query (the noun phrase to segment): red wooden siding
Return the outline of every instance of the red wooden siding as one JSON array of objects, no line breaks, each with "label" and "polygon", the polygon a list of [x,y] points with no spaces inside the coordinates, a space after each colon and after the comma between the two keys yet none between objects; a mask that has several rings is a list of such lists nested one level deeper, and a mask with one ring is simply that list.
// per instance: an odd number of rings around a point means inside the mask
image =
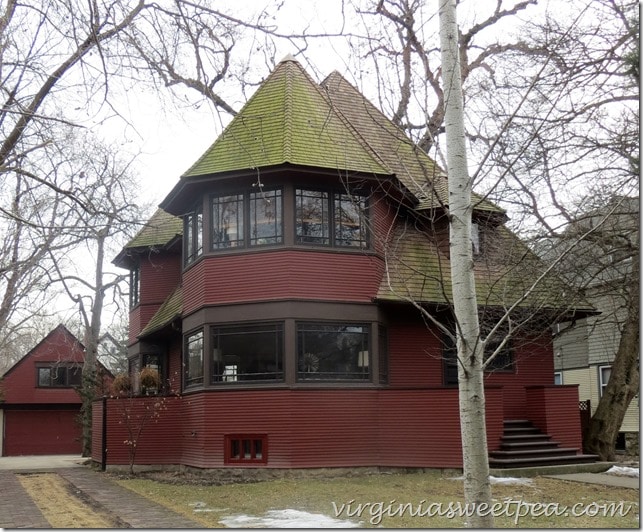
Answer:
[{"label": "red wooden siding", "polygon": [[400,322],[395,321],[390,324],[388,332],[389,338],[389,385],[394,386],[422,386],[439,387],[443,386],[442,347],[440,338],[423,323],[414,317],[403,314]]},{"label": "red wooden siding", "polygon": [[502,385],[504,390],[505,419],[524,419],[527,403],[525,387],[532,385],[548,385],[553,384],[554,365],[550,334],[543,333],[543,335],[518,342],[514,354],[515,366],[514,371],[488,373],[486,383],[490,385]]},{"label": "red wooden siding", "polygon": [[582,442],[579,405],[578,386],[574,385],[561,386],[552,384],[547,386],[528,386],[526,390],[527,402],[527,418],[532,421],[534,425],[546,433],[552,435],[552,439],[560,442],[562,447],[572,447],[582,449]]},{"label": "red wooden siding", "polygon": [[184,316],[204,306],[251,301],[298,299],[334,301],[366,302],[370,303],[379,286],[384,264],[378,257],[371,255],[338,253],[318,251],[279,250],[273,252],[247,253],[240,255],[208,256],[185,272],[183,282]]},{"label": "red wooden siding", "polygon": [[[158,418],[148,422],[138,443],[137,464],[180,464],[201,468],[224,467],[224,440],[226,434],[266,434],[268,442],[268,467],[285,468],[378,466],[425,467],[461,467],[461,459],[457,390],[381,390],[312,389],[308,390],[269,390],[206,392],[164,399]],[[126,410],[135,417],[142,415],[146,407],[159,398],[108,400],[108,464],[128,464],[128,446],[124,443],[129,437],[123,420]],[[499,388],[490,388],[487,397],[488,436],[491,448],[496,445],[502,431],[502,394]],[[99,454],[94,450],[95,461]]]}]

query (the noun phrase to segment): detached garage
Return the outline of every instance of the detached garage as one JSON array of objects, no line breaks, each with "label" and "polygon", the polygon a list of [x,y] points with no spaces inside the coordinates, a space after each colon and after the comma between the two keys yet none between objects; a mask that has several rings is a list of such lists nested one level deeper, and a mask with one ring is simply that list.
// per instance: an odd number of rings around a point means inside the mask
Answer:
[{"label": "detached garage", "polygon": [[82,400],[75,388],[80,387],[85,348],[68,329],[60,325],[46,336],[42,341],[5,373],[0,382],[4,400],[0,401],[0,456],[67,454],[80,454],[82,450],[81,429],[78,419]]}]

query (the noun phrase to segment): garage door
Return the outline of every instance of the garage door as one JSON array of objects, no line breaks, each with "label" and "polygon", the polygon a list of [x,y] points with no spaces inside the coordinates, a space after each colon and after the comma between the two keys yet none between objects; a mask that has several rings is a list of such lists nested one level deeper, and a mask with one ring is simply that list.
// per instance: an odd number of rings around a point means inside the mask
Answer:
[{"label": "garage door", "polygon": [[4,438],[3,455],[8,456],[61,454],[80,454],[82,450],[81,441],[81,430],[77,422],[78,410],[7,410],[4,414]]}]

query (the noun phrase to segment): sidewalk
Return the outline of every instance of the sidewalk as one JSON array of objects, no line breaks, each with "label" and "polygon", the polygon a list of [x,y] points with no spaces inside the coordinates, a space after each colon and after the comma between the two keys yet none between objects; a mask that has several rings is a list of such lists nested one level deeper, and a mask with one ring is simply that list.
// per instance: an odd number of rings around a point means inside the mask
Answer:
[{"label": "sidewalk", "polygon": [[621,488],[640,489],[640,479],[637,477],[620,476],[611,474],[599,473],[569,473],[571,474],[547,475],[549,478],[593,484],[598,484]]},{"label": "sidewalk", "polygon": [[[106,475],[85,467],[69,467],[61,469],[56,469],[56,473],[73,484],[78,489],[91,498],[100,506],[118,518],[130,528],[164,529],[178,529],[203,528],[200,524],[176,513],[111,481]],[[52,528],[31,498],[22,487],[16,477],[21,471],[4,469],[0,471],[0,490],[3,494],[0,498],[0,528]],[[39,468],[30,468],[21,472],[33,471]]]}]

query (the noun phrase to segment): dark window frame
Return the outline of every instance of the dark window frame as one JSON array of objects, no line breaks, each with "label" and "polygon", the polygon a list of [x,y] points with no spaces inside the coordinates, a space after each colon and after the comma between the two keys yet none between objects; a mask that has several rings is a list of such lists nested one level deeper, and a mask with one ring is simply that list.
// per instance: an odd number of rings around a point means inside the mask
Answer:
[{"label": "dark window frame", "polygon": [[[373,348],[371,340],[371,327],[370,323],[334,322],[303,320],[295,323],[296,332],[295,355],[297,369],[296,374],[296,382],[301,383],[318,383],[325,382],[348,383],[371,383],[371,379]],[[355,352],[355,370],[349,369],[353,361],[344,361],[345,371],[324,371],[324,365],[329,366],[334,363],[336,367],[340,365],[342,348],[331,351],[329,348],[325,354],[316,347],[309,347],[315,344],[314,337],[307,341],[304,333],[309,333],[323,335],[332,333],[331,328],[337,328],[337,334],[356,335],[362,335],[361,349]],[[318,344],[330,346],[330,342],[323,342],[318,338]],[[340,329],[361,328],[361,332]]]},{"label": "dark window frame", "polygon": [[[185,388],[204,386],[205,381],[205,372],[204,368],[205,356],[205,333],[203,329],[197,329],[185,335],[183,353],[184,377],[184,384]],[[191,376],[191,363],[192,357],[190,351],[191,344],[196,344],[196,337],[200,337],[201,348],[200,355],[200,374],[197,372]]]},{"label": "dark window frame", "polygon": [[[209,384],[213,385],[279,383],[285,382],[285,325],[283,321],[272,321],[270,322],[256,322],[210,325],[210,339],[211,343],[210,356],[210,369]],[[272,362],[274,366],[273,371],[247,371],[248,368],[260,369],[265,362],[269,362],[270,354],[267,358],[256,353],[226,353],[221,346],[225,338],[231,339],[236,336],[249,339],[254,334],[275,334],[272,340],[274,349]]]},{"label": "dark window frame", "polygon": [[[36,388],[57,388],[70,389],[82,386],[82,364],[74,363],[64,363],[57,362],[53,363],[40,363],[36,365]],[[49,370],[49,384],[41,384],[41,371]]]},{"label": "dark window frame", "polygon": [[130,286],[129,301],[130,309],[135,308],[140,302],[140,266],[138,263],[130,272],[130,280],[129,278]]},{"label": "dark window frame", "polygon": [[[254,188],[209,195],[209,203],[210,215],[209,219],[210,237],[209,248],[212,253],[233,250],[253,249],[268,246],[279,246],[284,244],[284,195],[283,186],[265,188]],[[237,236],[233,241],[228,238],[226,246],[220,226],[220,205],[232,204],[232,200],[228,202],[217,201],[226,198],[237,198],[233,200],[237,204],[236,215]],[[274,222],[260,222],[257,213],[261,211],[256,207],[262,200],[269,204],[274,201]],[[273,225],[274,231],[267,235],[259,235],[257,227]]]},{"label": "dark window frame", "polygon": [[[370,215],[367,195],[358,191],[349,192],[345,190],[295,186],[294,191],[294,243],[299,246],[304,245],[318,246],[328,248],[365,250],[370,249],[370,234],[368,223]],[[301,213],[303,208],[300,199],[306,197],[314,198],[318,194],[322,202],[321,208],[322,220],[321,226],[326,228],[319,235],[301,233],[299,229],[305,226]],[[356,198],[359,203],[357,207],[358,229],[359,238],[341,238],[342,227],[348,225],[342,218],[342,213],[346,212],[342,207],[342,203],[349,203],[353,206]],[[352,242],[347,244],[341,242]],[[357,245],[352,244],[356,241]]]},{"label": "dark window frame", "polygon": [[203,207],[201,203],[197,203],[192,211],[184,216],[183,246],[184,266],[187,266],[195,262],[198,258],[202,256],[204,251],[203,240]]}]

